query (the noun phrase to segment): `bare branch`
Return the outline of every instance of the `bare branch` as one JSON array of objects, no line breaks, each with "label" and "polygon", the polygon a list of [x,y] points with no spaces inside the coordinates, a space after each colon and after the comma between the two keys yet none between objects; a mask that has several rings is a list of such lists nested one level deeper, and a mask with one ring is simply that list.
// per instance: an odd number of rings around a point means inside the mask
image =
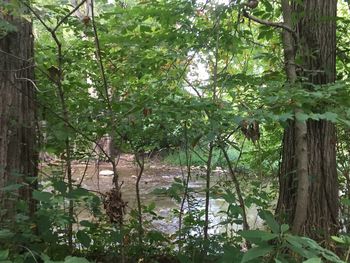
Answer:
[{"label": "bare branch", "polygon": [[202,96],[197,89],[190,81],[185,78],[183,80],[195,91],[196,95],[200,98],[202,98]]},{"label": "bare branch", "polygon": [[18,72],[31,68],[37,66],[34,64],[21,68],[17,69],[5,70],[1,70],[0,68],[0,72]]},{"label": "bare branch", "polygon": [[100,68],[103,84],[105,95],[105,99],[102,93],[101,94],[102,98],[106,101],[109,111],[112,112],[112,110],[111,99],[108,91],[108,87],[107,78],[104,66],[102,59],[102,55],[100,43],[98,35],[97,27],[95,22],[94,5],[93,0],[90,3],[91,7],[91,11],[92,25],[94,34],[96,50],[96,55],[98,63]]},{"label": "bare branch", "polygon": [[13,54],[12,54],[0,49],[0,52],[7,56],[9,56],[16,59],[23,61],[28,62],[34,59],[32,58],[27,59],[19,57]]},{"label": "bare branch", "polygon": [[281,28],[289,32],[293,35],[294,38],[296,38],[296,32],[284,23],[273,22],[271,21],[261,19],[254,16],[253,16],[244,10],[243,12],[243,16],[251,20],[260,24],[261,24],[274,27]]},{"label": "bare branch", "polygon": [[46,29],[46,30],[52,34],[55,33],[62,23],[64,23],[64,21],[76,11],[80,8],[79,7],[83,5],[87,0],[84,0],[80,3],[66,15],[61,19],[55,27],[54,29],[51,29],[43,20],[40,16],[30,5],[23,1],[22,2],[35,16],[41,23]]},{"label": "bare branch", "polygon": [[30,82],[38,92],[41,92],[37,86],[36,85],[34,81],[28,78],[23,78],[25,77],[21,78],[18,78],[15,72],[15,79],[17,80],[21,80]]},{"label": "bare branch", "polygon": [[88,0],[84,0],[79,4],[64,17],[61,19],[52,31],[55,32],[64,21],[76,11],[78,10],[80,6],[81,6]]}]

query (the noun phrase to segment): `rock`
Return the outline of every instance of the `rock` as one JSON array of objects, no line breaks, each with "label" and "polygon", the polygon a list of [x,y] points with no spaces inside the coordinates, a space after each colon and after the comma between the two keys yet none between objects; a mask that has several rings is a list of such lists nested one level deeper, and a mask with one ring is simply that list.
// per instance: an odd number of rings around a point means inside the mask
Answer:
[{"label": "rock", "polygon": [[104,176],[111,176],[115,173],[113,171],[109,170],[101,170],[99,173],[99,175]]}]

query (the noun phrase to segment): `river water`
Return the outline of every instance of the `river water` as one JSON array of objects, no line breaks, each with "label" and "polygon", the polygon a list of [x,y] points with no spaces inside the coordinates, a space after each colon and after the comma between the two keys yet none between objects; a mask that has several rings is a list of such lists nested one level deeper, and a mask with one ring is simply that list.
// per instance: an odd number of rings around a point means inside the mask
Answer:
[{"label": "river water", "polygon": [[[159,188],[168,189],[174,181],[174,178],[182,178],[184,172],[181,168],[162,164],[157,162],[150,162],[145,165],[145,169],[140,182],[141,201],[143,205],[148,205],[154,202],[156,206],[155,211],[159,215],[165,218],[161,220],[153,220],[152,225],[155,229],[168,234],[174,233],[178,228],[178,217],[171,213],[173,209],[180,209],[180,204],[169,197],[155,194],[154,189]],[[92,165],[86,168],[83,164],[73,166],[73,174],[75,180],[80,181],[85,169],[86,173],[82,185],[83,188],[104,193],[113,188],[111,166],[106,163],[98,166]],[[136,207],[136,192],[135,187],[138,170],[132,160],[132,156],[123,156],[118,165],[119,182],[122,182],[122,198],[128,203],[127,212]],[[226,213],[229,204],[223,199],[210,199],[209,214],[210,224],[209,233],[212,234],[227,231],[229,226],[231,232],[241,229],[241,225],[234,225],[227,226],[219,224],[227,218]],[[189,186],[193,190],[193,194],[196,200],[196,210],[204,209],[204,191],[205,183],[204,179],[200,176],[202,173],[199,168],[194,168],[192,177]],[[249,224],[252,229],[262,225],[262,221],[257,215],[257,209],[254,207],[247,209],[248,220]],[[214,171],[212,185],[221,180],[228,180],[222,171]]]}]

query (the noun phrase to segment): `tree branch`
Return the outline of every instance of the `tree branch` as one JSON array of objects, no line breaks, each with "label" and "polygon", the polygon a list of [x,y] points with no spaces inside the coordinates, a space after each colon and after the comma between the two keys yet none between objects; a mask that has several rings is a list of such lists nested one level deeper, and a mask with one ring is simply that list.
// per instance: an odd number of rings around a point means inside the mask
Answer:
[{"label": "tree branch", "polygon": [[84,0],[80,3],[72,10],[64,17],[60,20],[53,30],[54,33],[64,21],[76,11],[80,8],[79,7],[83,5],[87,0]]},{"label": "tree branch", "polygon": [[55,33],[61,24],[65,22],[64,21],[76,11],[80,8],[79,7],[83,5],[87,0],[83,0],[82,2],[77,5],[77,6],[61,19],[55,27],[56,28],[52,29],[45,23],[37,12],[29,5],[26,2],[22,1],[22,2],[35,16],[41,23],[46,29],[46,30],[52,34]]},{"label": "tree branch", "polygon": [[261,24],[274,27],[281,28],[289,32],[293,35],[294,38],[296,38],[296,32],[284,23],[273,22],[271,21],[261,19],[251,15],[245,9],[243,12],[243,16],[251,20],[260,24]]},{"label": "tree branch", "polygon": [[29,62],[35,59],[32,58],[34,57],[27,59],[23,58],[7,52],[1,49],[0,48],[0,53],[2,53],[7,56],[9,56],[16,59],[27,62]]},{"label": "tree branch", "polygon": [[95,40],[96,52],[97,61],[100,68],[103,85],[106,98],[105,99],[102,93],[101,94],[102,98],[106,101],[108,109],[112,114],[112,105],[110,96],[108,91],[108,87],[107,78],[104,66],[102,59],[102,55],[100,43],[98,35],[96,23],[95,24],[94,4],[92,0],[91,2],[91,11],[92,15],[91,16],[94,35]]},{"label": "tree branch", "polygon": [[31,7],[31,6],[24,1],[21,1],[34,15],[41,23],[46,29],[46,30],[52,34],[53,32],[53,30],[45,23],[37,12],[32,8]]}]

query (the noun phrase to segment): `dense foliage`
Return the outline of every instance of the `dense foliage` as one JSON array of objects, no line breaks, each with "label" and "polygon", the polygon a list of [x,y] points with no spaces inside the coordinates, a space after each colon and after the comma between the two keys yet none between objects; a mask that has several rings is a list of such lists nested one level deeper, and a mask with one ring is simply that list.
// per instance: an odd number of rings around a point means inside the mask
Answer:
[{"label": "dense foliage", "polygon": [[[0,262],[223,262],[348,262],[350,251],[350,169],[349,165],[350,143],[348,134],[350,125],[349,76],[350,72],[349,33],[349,11],[346,1],[339,1],[337,23],[337,82],[326,85],[311,85],[310,89],[289,89],[285,72],[280,28],[259,24],[245,17],[244,12],[269,21],[282,21],[280,1],[260,0],[257,8],[250,10],[240,1],[141,0],[137,1],[88,1],[88,7],[84,4],[75,13],[76,1],[57,0],[0,2],[0,11],[33,20],[34,30],[39,142],[42,159],[37,180],[38,186],[32,194],[38,205],[34,217],[28,216],[26,202],[18,202],[15,223],[4,221],[0,223]],[[327,120],[337,125],[337,166],[339,175],[341,210],[339,235],[316,241],[309,238],[292,234],[289,225],[275,219],[273,214],[278,193],[278,177],[283,129],[294,117],[299,120]],[[176,205],[170,212],[172,218],[176,218],[177,228],[172,233],[159,231],[152,222],[165,219],[157,208],[157,203],[142,199],[140,187],[144,170],[155,162],[178,167],[182,172],[177,175],[171,185],[153,189],[154,196],[171,198]],[[80,165],[96,167],[101,160],[112,163],[113,183],[106,192],[84,188],[85,171],[77,178],[71,170]],[[125,206],[122,178],[118,169],[120,154],[133,154],[137,172],[135,184],[136,203]],[[209,204],[216,200],[225,200],[225,208],[214,213],[220,214],[220,221],[214,226]],[[16,29],[12,25],[0,20],[0,39]],[[0,190],[10,194],[22,185],[11,184]],[[100,145],[101,138],[108,138],[112,141],[109,150]],[[249,219],[248,213],[255,213],[261,222],[257,225]],[[303,109],[303,113],[295,116],[294,109],[296,105]],[[201,182],[200,190],[191,186],[190,181]],[[47,159],[56,160],[48,166]]]}]

